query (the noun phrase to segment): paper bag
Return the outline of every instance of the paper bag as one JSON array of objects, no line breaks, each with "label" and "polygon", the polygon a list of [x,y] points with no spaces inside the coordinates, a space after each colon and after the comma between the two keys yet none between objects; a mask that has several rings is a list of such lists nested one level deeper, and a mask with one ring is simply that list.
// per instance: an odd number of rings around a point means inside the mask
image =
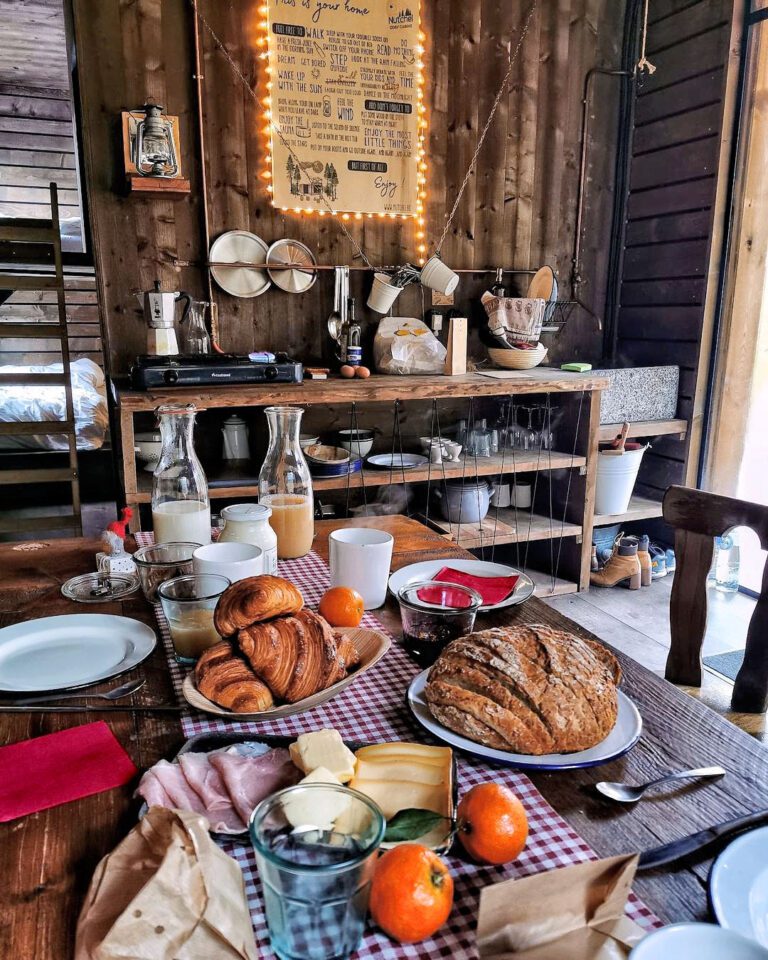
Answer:
[{"label": "paper bag", "polygon": [[442,374],[447,351],[445,346],[438,340],[427,325],[422,321],[414,318],[386,317],[379,322],[374,341],[374,361],[377,372],[387,374],[410,375]]},{"label": "paper bag", "polygon": [[477,936],[479,955],[486,960],[622,960],[628,957],[632,949],[647,933],[623,913],[637,866],[637,855],[626,855],[564,867],[521,879],[508,880],[483,889],[481,893]]},{"label": "paper bag", "polygon": [[254,960],[258,957],[240,867],[211,840],[205,818],[190,812],[153,807],[114,851],[102,859],[95,872],[77,925],[75,960]]}]

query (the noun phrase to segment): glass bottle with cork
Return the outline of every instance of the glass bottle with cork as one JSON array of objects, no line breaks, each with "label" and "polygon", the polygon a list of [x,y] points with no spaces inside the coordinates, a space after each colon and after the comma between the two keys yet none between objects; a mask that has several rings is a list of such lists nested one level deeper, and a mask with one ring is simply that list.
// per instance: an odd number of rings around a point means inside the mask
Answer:
[{"label": "glass bottle with cork", "polygon": [[354,299],[350,297],[347,302],[347,322],[346,329],[344,361],[347,365],[355,367],[360,366],[362,360],[361,327],[356,321],[355,316],[355,303]]}]

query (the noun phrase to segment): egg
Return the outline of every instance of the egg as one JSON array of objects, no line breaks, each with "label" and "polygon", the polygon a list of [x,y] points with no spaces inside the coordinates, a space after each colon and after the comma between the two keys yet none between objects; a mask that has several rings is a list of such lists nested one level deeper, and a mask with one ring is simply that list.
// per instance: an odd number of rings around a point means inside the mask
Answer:
[{"label": "egg", "polygon": [[368,367],[362,366],[358,366],[356,369],[356,376],[363,379],[370,377],[370,371]]},{"label": "egg", "polygon": [[340,375],[345,378],[353,378],[355,375],[355,368],[350,365],[342,365],[340,368]]}]

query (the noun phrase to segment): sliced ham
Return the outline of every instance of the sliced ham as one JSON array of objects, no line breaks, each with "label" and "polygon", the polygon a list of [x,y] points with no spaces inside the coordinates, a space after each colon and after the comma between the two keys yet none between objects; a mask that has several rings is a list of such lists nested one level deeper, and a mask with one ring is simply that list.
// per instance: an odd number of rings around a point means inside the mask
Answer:
[{"label": "sliced ham", "polygon": [[219,771],[236,810],[243,821],[247,823],[253,810],[260,801],[274,792],[297,783],[302,775],[291,761],[288,749],[277,748],[255,757],[246,757],[233,753],[217,753],[210,755],[211,763]]},{"label": "sliced ham", "polygon": [[154,806],[159,806],[167,808],[173,807],[173,804],[160,781],[154,772],[154,768],[151,768],[144,773],[141,779],[136,792],[143,797],[149,807]]},{"label": "sliced ham", "polygon": [[[200,797],[190,785],[185,777],[181,767],[177,764],[162,760],[152,767],[145,776],[153,774],[160,783],[170,801],[170,807],[205,814],[207,810]],[[139,786],[139,791],[144,796],[141,788],[144,777]]]},{"label": "sliced ham", "polygon": [[179,764],[186,780],[202,801],[212,831],[222,833],[242,833],[247,829],[245,824],[235,809],[220,773],[212,763],[209,754],[201,753],[186,753],[179,756]]}]

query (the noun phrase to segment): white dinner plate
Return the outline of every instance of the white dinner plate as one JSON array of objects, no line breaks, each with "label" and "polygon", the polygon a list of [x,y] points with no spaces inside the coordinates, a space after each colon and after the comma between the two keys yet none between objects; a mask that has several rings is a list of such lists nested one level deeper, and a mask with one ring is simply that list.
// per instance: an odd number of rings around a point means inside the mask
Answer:
[{"label": "white dinner plate", "polygon": [[739,933],[768,948],[768,826],[751,831],[735,839],[717,858],[712,868],[709,881],[709,890],[713,913],[722,926]]},{"label": "white dinner plate", "polygon": [[[268,244],[250,231],[235,230],[224,233],[215,240],[210,249],[209,258],[210,263],[252,263],[257,265],[266,263]],[[249,298],[255,297],[265,292],[270,286],[270,280],[266,270],[232,266],[213,266],[210,273],[218,285],[226,292],[233,296]]]},{"label": "white dinner plate", "polygon": [[155,649],[156,633],[143,622],[124,617],[100,614],[77,614],[50,617],[23,622],[0,629],[0,694],[64,690],[94,684],[128,671],[143,661]]},{"label": "white dinner plate", "polygon": [[443,567],[448,567],[480,577],[504,577],[515,576],[519,578],[512,593],[498,604],[480,607],[479,612],[485,612],[519,604],[530,598],[534,594],[535,585],[531,578],[518,569],[502,564],[476,560],[451,559],[425,561],[404,566],[390,576],[389,589],[395,597],[403,586],[410,583],[432,580]]},{"label": "white dinner plate", "polygon": [[417,454],[380,454],[369,456],[366,461],[367,465],[382,469],[405,470],[410,470],[423,466],[429,462],[428,458]]},{"label": "white dinner plate", "polygon": [[614,760],[629,751],[639,740],[642,730],[642,719],[635,705],[622,691],[618,691],[618,713],[615,727],[602,742],[587,750],[564,754],[532,755],[515,753],[489,748],[459,735],[440,724],[432,715],[424,695],[424,691],[429,670],[427,669],[416,676],[409,687],[407,695],[408,705],[416,720],[431,734],[451,746],[477,758],[503,765],[527,770],[563,770],[592,767]]},{"label": "white dinner plate", "polygon": [[630,960],[668,960],[672,958],[704,960],[768,960],[768,952],[763,948],[731,931],[709,923],[680,923],[670,925],[653,932],[639,942],[630,953]]}]

